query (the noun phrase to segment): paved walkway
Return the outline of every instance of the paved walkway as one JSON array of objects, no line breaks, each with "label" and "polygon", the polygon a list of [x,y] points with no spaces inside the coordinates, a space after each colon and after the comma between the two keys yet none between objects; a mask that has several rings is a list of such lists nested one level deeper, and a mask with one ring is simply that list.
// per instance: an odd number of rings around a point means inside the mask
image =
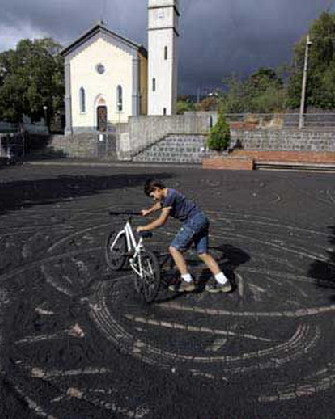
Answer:
[{"label": "paved walkway", "polygon": [[[219,418],[334,418],[335,357],[333,349],[335,298],[335,188],[333,175],[284,172],[217,172],[194,167],[137,167],[131,165],[112,167],[24,165],[0,169],[0,369],[2,379],[0,417],[27,417],[27,408],[31,417],[66,418]],[[109,272],[104,259],[104,245],[107,232],[118,227],[121,220],[109,217],[108,210],[137,209],[150,205],[143,193],[143,183],[148,176],[161,177],[169,186],[179,188],[195,198],[208,213],[211,220],[211,250],[237,287],[230,295],[212,295],[204,292],[203,287],[209,276],[192,251],[187,256],[193,273],[200,282],[197,292],[187,295],[175,295],[163,287],[156,303],[147,306],[134,291],[131,271]],[[170,221],[167,227],[156,232],[148,245],[163,253],[179,225]]]}]

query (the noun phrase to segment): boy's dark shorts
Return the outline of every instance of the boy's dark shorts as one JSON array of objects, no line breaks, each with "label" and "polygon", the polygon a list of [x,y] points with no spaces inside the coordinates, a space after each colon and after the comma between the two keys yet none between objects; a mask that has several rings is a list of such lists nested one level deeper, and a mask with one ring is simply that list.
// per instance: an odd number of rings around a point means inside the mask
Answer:
[{"label": "boy's dark shorts", "polygon": [[185,222],[171,243],[170,246],[175,248],[180,251],[186,251],[194,243],[196,250],[198,254],[208,253],[209,237],[209,221],[204,213],[198,213],[193,217]]}]

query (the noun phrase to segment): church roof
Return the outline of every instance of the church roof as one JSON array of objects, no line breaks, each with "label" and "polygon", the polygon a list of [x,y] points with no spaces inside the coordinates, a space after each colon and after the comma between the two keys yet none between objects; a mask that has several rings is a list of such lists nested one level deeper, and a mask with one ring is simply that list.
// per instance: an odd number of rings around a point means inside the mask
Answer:
[{"label": "church roof", "polygon": [[98,22],[100,23],[96,24],[90,29],[73,42],[68,46],[61,51],[61,55],[65,56],[69,54],[75,50],[75,49],[83,44],[98,33],[101,32],[118,39],[126,44],[131,47],[138,50],[142,55],[147,56],[147,52],[143,45],[138,44],[108,29],[102,22]]}]

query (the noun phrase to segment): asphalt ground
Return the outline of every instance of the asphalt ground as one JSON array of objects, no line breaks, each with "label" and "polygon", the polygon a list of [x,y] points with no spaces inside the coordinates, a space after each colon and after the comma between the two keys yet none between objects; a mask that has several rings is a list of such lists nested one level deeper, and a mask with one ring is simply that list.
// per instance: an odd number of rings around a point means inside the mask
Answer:
[{"label": "asphalt ground", "polygon": [[[335,179],[333,174],[282,172],[233,172],[202,170],[198,167],[149,167],[126,165],[115,167],[32,166],[5,167],[0,170],[0,338],[1,418],[180,418],[184,419],[335,418],[335,357],[334,353],[335,299]],[[197,291],[186,296],[168,292],[164,281],[156,301],[148,306],[135,292],[132,273],[127,269],[117,272],[109,271],[104,258],[105,235],[122,224],[122,217],[109,216],[108,210],[138,210],[151,204],[142,192],[146,177],[157,177],[197,200],[211,219],[211,251],[235,285],[234,291],[227,295],[210,295],[202,289],[209,275],[192,250],[187,256],[193,274],[200,283]],[[163,255],[179,224],[172,220],[145,243],[150,248]],[[145,222],[139,217],[133,221],[135,225]]]}]

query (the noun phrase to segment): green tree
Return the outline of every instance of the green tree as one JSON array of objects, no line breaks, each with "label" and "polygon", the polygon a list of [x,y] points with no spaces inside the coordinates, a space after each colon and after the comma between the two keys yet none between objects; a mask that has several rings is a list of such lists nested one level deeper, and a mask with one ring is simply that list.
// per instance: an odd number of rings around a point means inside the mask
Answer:
[{"label": "green tree", "polygon": [[31,117],[34,122],[44,116],[44,107],[47,106],[49,118],[64,107],[63,103],[64,93],[64,64],[63,59],[60,54],[61,45],[49,38],[38,40],[21,40],[17,45],[15,50],[6,51],[0,54],[0,120],[6,120],[12,122],[21,122],[24,115]]},{"label": "green tree", "polygon": [[219,105],[219,99],[218,97],[213,95],[214,96],[208,96],[202,99],[196,106],[197,111],[201,112],[218,111]]},{"label": "green tree", "polygon": [[[335,15],[328,12],[323,12],[312,24],[309,33],[312,44],[309,49],[307,90],[306,93],[306,101],[307,105],[325,109],[333,109],[335,106],[335,78],[334,74],[335,62]],[[291,70],[291,74],[288,87],[288,106],[291,108],[298,108],[300,103],[306,40],[306,35],[295,45],[294,56],[294,63]]]},{"label": "green tree", "polygon": [[177,104],[177,114],[183,114],[186,112],[190,112],[195,111],[195,104],[186,97],[182,97],[178,99]]},{"label": "green tree", "polygon": [[220,111],[217,123],[212,128],[208,140],[208,146],[211,150],[215,150],[220,152],[227,149],[230,143],[231,136],[230,127],[226,120],[225,115]]},{"label": "green tree", "polygon": [[264,113],[271,112],[280,111],[285,108],[286,100],[286,92],[283,81],[276,71],[270,68],[262,67],[245,80],[241,80],[234,76],[229,77],[224,81],[226,85],[226,90],[221,99],[221,105],[223,110],[227,113],[260,112]]},{"label": "green tree", "polygon": [[271,68],[264,67],[260,67],[257,71],[251,75],[248,81],[252,88],[257,92],[262,92],[266,91],[270,87],[282,87],[283,82],[276,72]]},{"label": "green tree", "polygon": [[241,80],[235,75],[230,75],[232,76],[225,77],[223,81],[225,88],[225,90],[220,99],[220,107],[227,113],[240,113],[245,112],[248,108],[248,102],[246,86],[245,82]]}]

